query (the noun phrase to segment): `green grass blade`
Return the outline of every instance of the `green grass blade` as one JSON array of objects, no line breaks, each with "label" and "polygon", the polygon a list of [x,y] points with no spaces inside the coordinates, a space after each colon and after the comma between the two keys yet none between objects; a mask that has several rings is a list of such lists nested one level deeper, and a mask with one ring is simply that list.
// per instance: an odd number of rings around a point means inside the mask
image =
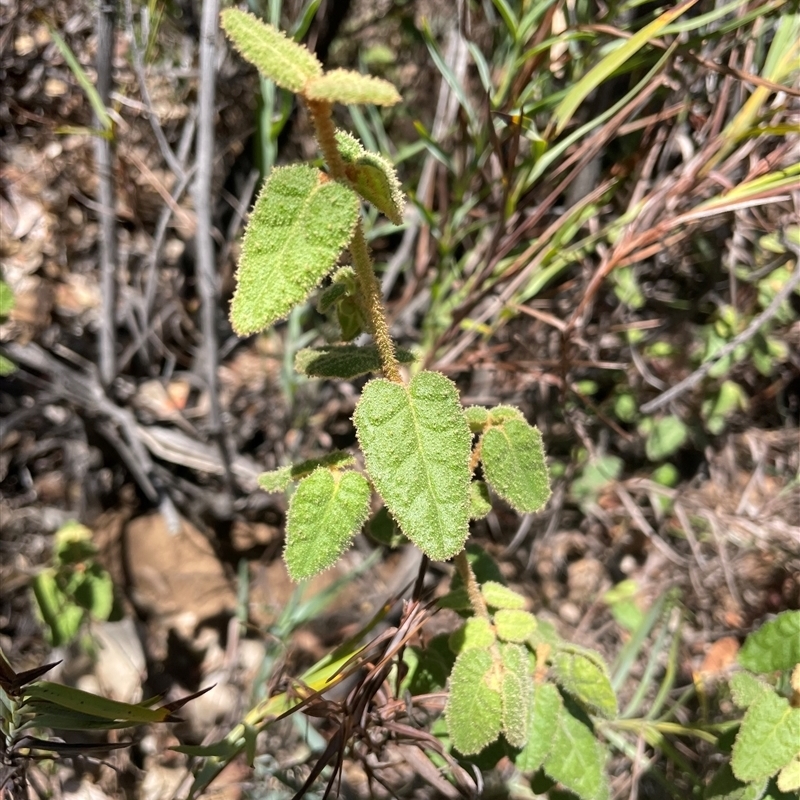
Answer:
[{"label": "green grass blade", "polygon": [[579,80],[555,110],[553,118],[556,136],[562,131],[586,97],[629,60],[651,39],[662,33],[663,29],[695,4],[698,0],[686,0],[685,2],[662,14],[635,34],[604,58]]}]

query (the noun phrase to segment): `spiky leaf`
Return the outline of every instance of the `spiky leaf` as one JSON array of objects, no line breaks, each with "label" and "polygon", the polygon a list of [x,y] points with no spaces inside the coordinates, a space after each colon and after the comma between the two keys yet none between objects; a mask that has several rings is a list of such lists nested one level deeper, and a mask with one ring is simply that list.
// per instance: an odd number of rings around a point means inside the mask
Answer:
[{"label": "spiky leaf", "polygon": [[300,93],[309,80],[319,78],[322,74],[322,65],[307,48],[288,39],[283,33],[272,26],[262,22],[253,15],[236,9],[229,9],[222,12],[221,17],[222,26],[238,51],[263,74],[279,86],[295,93]]},{"label": "spiky leaf", "polygon": [[400,95],[392,84],[382,79],[343,69],[335,69],[310,81],[303,93],[307,99],[347,105],[368,104],[391,106],[400,101]]},{"label": "spiky leaf", "polygon": [[540,768],[550,751],[560,715],[562,711],[562,700],[557,688],[552,683],[537,683],[533,685],[532,698],[528,711],[526,743],[520,752],[513,757],[514,762],[518,769],[525,773],[532,773]]},{"label": "spiky leaf", "polygon": [[242,251],[237,274],[237,288],[231,305],[231,322],[238,335],[247,335],[264,329],[288,314],[292,308],[302,302],[332,269],[340,253],[349,242],[358,217],[359,199],[348,186],[329,180],[315,168],[303,165],[274,169],[257,200],[242,245]]},{"label": "spiky leaf", "polygon": [[748,636],[738,656],[739,663],[745,668],[758,673],[769,673],[773,671],[791,669],[800,662],[800,611],[789,611],[783,612],[756,631]]},{"label": "spiky leaf", "polygon": [[485,477],[494,491],[521,513],[538,511],[544,506],[550,495],[549,479],[541,433],[522,419],[511,418],[501,425],[487,430],[482,439],[482,459]]},{"label": "spiky leaf", "polygon": [[[361,346],[353,344],[336,344],[313,348],[305,348],[298,351],[295,358],[295,370],[310,377],[323,378],[338,378],[348,380],[363,375],[380,371],[382,368],[379,351],[373,343]],[[406,364],[415,362],[415,355],[407,350],[398,347],[395,354],[399,362]]]},{"label": "spiky leaf", "polygon": [[287,517],[287,536],[284,556],[290,576],[297,581],[312,577],[333,565],[338,559],[366,520],[369,511],[370,489],[368,482],[360,473],[349,471],[342,473],[334,473],[324,468],[319,468],[301,482],[291,499]]},{"label": "spiky leaf", "polygon": [[574,647],[555,653],[552,662],[553,673],[557,683],[576,700],[591,711],[607,718],[613,718],[617,713],[617,699],[611,684],[607,669],[600,655],[592,651],[577,651]]},{"label": "spiky leaf", "polygon": [[800,709],[791,707],[788,701],[770,689],[761,693],[748,708],[742,721],[732,752],[731,766],[736,777],[743,782],[757,781],[771,776],[789,764],[800,750]]},{"label": "spiky leaf", "polygon": [[449,732],[454,747],[464,755],[476,754],[499,737],[502,725],[502,701],[501,696],[502,674],[501,665],[495,661],[491,652],[485,649],[469,649],[460,654],[456,660],[450,678],[450,691],[445,712]]},{"label": "spiky leaf", "polygon": [[433,372],[420,372],[407,387],[379,378],[366,385],[353,417],[368,472],[377,490],[405,534],[432,560],[447,560],[462,550],[468,535],[470,473],[469,468],[471,435],[461,410],[455,385],[441,374]]},{"label": "spiky leaf", "polygon": [[565,708],[559,717],[550,752],[543,764],[545,772],[577,795],[582,800],[607,800],[609,792],[604,768],[606,751],[589,727]]},{"label": "spiky leaf", "polygon": [[524,647],[516,644],[500,644],[500,650],[503,670],[502,689],[502,716],[503,732],[506,739],[513,747],[522,747],[526,744],[528,735],[528,720],[532,703],[533,680],[530,671],[530,662],[528,652]]}]

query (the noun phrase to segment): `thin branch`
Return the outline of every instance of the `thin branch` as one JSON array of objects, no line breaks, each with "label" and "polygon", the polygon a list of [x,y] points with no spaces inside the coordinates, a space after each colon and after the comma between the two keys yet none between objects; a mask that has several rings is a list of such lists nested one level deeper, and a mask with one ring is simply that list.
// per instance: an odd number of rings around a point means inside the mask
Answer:
[{"label": "thin branch", "polygon": [[215,127],[216,40],[218,26],[218,0],[204,0],[202,8],[199,61],[200,75],[198,108],[197,169],[194,187],[194,196],[197,219],[196,245],[197,249],[197,276],[201,305],[201,327],[203,335],[203,361],[210,401],[210,424],[212,437],[217,440],[226,469],[229,490],[233,483],[221,419],[218,383],[218,347],[216,321],[218,299],[216,265],[212,226],[211,200],[213,171]]},{"label": "thin branch", "polygon": [[[100,207],[100,280],[102,304],[99,338],[99,367],[101,383],[105,386],[110,385],[116,373],[115,367],[116,327],[115,315],[116,299],[116,228],[113,177],[113,153],[111,131],[105,131],[106,135],[96,136],[94,144],[98,176],[98,200]],[[97,70],[97,89],[104,106],[109,106],[112,81],[112,63],[116,9],[116,0],[101,0],[96,18],[97,50],[96,66]],[[100,120],[96,119],[95,124],[98,128],[102,127]]]}]

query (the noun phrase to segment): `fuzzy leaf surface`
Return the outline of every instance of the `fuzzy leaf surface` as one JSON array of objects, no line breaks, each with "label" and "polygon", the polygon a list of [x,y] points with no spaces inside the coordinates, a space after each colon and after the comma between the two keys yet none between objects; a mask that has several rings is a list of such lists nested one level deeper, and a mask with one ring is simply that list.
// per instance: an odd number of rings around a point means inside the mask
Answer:
[{"label": "fuzzy leaf surface", "polygon": [[521,609],[500,609],[493,615],[498,637],[504,641],[521,643],[527,641],[536,628],[537,621],[534,615]]},{"label": "fuzzy leaf surface", "polygon": [[541,433],[522,419],[510,418],[501,425],[488,429],[482,439],[482,459],[485,477],[492,488],[515,509],[521,513],[536,512],[544,506],[550,495],[550,485]]},{"label": "fuzzy leaf surface", "polygon": [[463,625],[452,633],[449,638],[449,646],[454,653],[460,653],[472,648],[489,649],[496,641],[495,633],[488,620],[482,617],[469,617]]},{"label": "fuzzy leaf surface", "polygon": [[450,689],[445,714],[453,746],[464,755],[475,755],[499,737],[502,724],[501,671],[489,650],[481,649],[470,649],[458,655],[450,677]]},{"label": "fuzzy leaf surface", "polygon": [[[362,346],[353,344],[339,344],[313,348],[305,348],[298,351],[295,358],[295,370],[310,377],[350,379],[367,374],[381,371],[382,367],[378,348],[373,343]],[[398,347],[395,354],[399,362],[406,364],[414,362],[415,356],[407,350]]]},{"label": "fuzzy leaf surface", "polygon": [[470,483],[470,494],[469,498],[470,508],[470,519],[482,519],[490,512],[492,507],[487,484],[483,481],[475,480]]},{"label": "fuzzy leaf surface", "polygon": [[336,474],[322,467],[300,482],[290,501],[286,524],[287,536],[284,557],[290,575],[295,582],[312,577],[333,565],[341,555],[365,521],[369,513],[370,489],[368,481],[359,473],[351,471]]},{"label": "fuzzy leaf surface", "polygon": [[583,800],[607,800],[609,793],[604,767],[606,752],[591,730],[565,708],[559,717],[550,752],[544,762],[544,770],[551,777],[561,783]]},{"label": "fuzzy leaf surface", "polygon": [[518,769],[525,773],[533,773],[539,769],[550,752],[562,709],[562,700],[558,690],[553,683],[534,683],[531,702],[528,711],[526,743],[522,749],[513,759]]},{"label": "fuzzy leaf surface", "polygon": [[758,673],[769,673],[776,670],[786,670],[791,669],[800,662],[800,611],[783,611],[774,619],[766,623],[758,630],[748,636],[738,656],[739,663],[748,670]]},{"label": "fuzzy leaf surface", "polygon": [[580,703],[593,712],[609,719],[617,715],[617,699],[611,684],[607,670],[600,655],[592,652],[574,652],[570,650],[563,650],[554,654],[552,668],[556,682]]},{"label": "fuzzy leaf surface", "polygon": [[792,708],[787,700],[770,689],[760,694],[746,711],[732,751],[731,767],[735,776],[743,782],[754,782],[769,777],[790,763],[800,750],[800,709]]},{"label": "fuzzy leaf surface", "polygon": [[481,584],[481,592],[485,601],[490,608],[499,609],[524,609],[526,602],[524,597],[501,583],[489,580]]},{"label": "fuzzy leaf surface", "polygon": [[533,681],[530,671],[530,664],[528,652],[524,647],[516,644],[500,644],[503,672],[502,693],[502,712],[503,732],[506,739],[513,747],[522,747],[526,744],[528,736],[528,720],[532,703]]},{"label": "fuzzy leaf surface", "polygon": [[398,177],[394,166],[380,155],[366,150],[357,139],[347,132],[336,130],[337,146],[345,164],[345,173],[354,188],[362,198],[373,205],[396,225],[402,224],[403,218],[404,201]]},{"label": "fuzzy leaf surface", "polygon": [[353,417],[368,472],[377,490],[405,534],[432,560],[446,560],[460,552],[468,536],[471,433],[463,416],[455,385],[441,374],[433,372],[419,372],[407,387],[380,378],[366,384]]},{"label": "fuzzy leaf surface", "polygon": [[745,709],[747,708],[766,691],[772,690],[768,683],[752,674],[747,672],[736,672],[731,678],[729,682],[729,686],[734,703],[740,708]]},{"label": "fuzzy leaf surface", "polygon": [[395,87],[385,80],[344,69],[335,69],[311,81],[305,89],[304,95],[307,99],[347,105],[368,104],[387,106],[395,105],[401,98]]},{"label": "fuzzy leaf surface", "polygon": [[242,244],[241,256],[237,272],[237,286],[231,306],[231,320],[234,330],[242,336],[261,331],[289,314],[292,308],[302,302],[333,268],[340,253],[349,242],[358,218],[359,202],[355,193],[347,186],[327,179],[319,170],[304,164],[274,169],[257,199]]},{"label": "fuzzy leaf surface", "polygon": [[283,491],[293,482],[301,479],[309,475],[319,467],[339,468],[351,465],[355,460],[351,454],[340,450],[335,450],[318,459],[312,459],[278,468],[274,470],[260,474],[257,480],[260,488],[269,493]]},{"label": "fuzzy leaf surface", "polygon": [[308,81],[322,76],[322,66],[315,56],[305,47],[291,40],[273,26],[263,23],[252,14],[235,9],[227,9],[221,13],[221,25],[241,55],[267,77],[283,88],[295,93],[300,93]]}]

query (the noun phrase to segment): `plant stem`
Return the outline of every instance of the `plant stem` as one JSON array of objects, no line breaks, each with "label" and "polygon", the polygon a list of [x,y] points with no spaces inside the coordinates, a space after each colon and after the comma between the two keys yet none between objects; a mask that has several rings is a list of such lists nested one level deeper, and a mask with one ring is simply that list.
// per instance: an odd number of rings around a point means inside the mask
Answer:
[{"label": "plant stem", "polygon": [[454,563],[467,589],[469,599],[475,615],[490,620],[490,616],[484,599],[480,591],[480,587],[467,557],[466,550],[455,556]]},{"label": "plant stem", "polygon": [[[374,271],[363,228],[363,220],[359,218],[350,246],[357,283],[361,294],[361,304],[380,355],[383,371],[386,378],[397,383],[402,383],[393,342],[390,335],[386,312],[382,300],[380,286]],[[331,116],[332,108],[331,104],[324,101],[306,100],[313,122],[319,146],[333,178],[348,183],[343,160],[339,154],[335,139],[335,127]]]}]

